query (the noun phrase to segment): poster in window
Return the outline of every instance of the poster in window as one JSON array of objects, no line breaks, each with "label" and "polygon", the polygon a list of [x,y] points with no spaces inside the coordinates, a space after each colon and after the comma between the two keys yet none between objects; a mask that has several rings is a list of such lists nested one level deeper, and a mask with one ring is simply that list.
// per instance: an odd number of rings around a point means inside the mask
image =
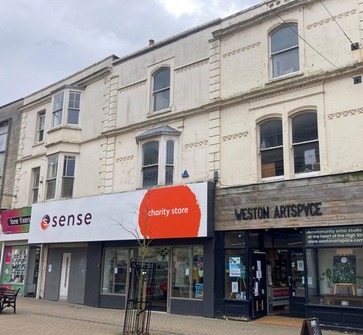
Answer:
[{"label": "poster in window", "polygon": [[196,283],[195,290],[195,298],[203,298],[204,291],[203,288],[203,284],[198,283],[197,285]]},{"label": "poster in window", "polygon": [[353,255],[349,256],[334,256],[333,261],[333,282],[336,283],[355,283],[356,279],[356,257]]},{"label": "poster in window", "polygon": [[311,165],[316,163],[316,158],[315,149],[310,149],[312,150],[308,150],[304,151],[305,165]]},{"label": "poster in window", "polygon": [[241,258],[239,257],[229,257],[229,273],[230,277],[236,277],[240,278],[242,273],[241,268]]}]

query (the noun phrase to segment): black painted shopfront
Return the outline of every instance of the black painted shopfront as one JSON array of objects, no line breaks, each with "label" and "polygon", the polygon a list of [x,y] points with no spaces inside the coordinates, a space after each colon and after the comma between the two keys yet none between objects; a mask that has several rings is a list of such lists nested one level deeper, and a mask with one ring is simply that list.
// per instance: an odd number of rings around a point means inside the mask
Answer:
[{"label": "black painted shopfront", "polygon": [[216,210],[215,225],[216,247],[216,316],[248,320],[255,319],[265,315],[288,315],[294,317],[317,317],[323,327],[351,329],[363,329],[363,280],[363,215],[361,208],[363,197],[363,173],[356,173],[283,181],[221,189],[217,189],[215,206]]}]

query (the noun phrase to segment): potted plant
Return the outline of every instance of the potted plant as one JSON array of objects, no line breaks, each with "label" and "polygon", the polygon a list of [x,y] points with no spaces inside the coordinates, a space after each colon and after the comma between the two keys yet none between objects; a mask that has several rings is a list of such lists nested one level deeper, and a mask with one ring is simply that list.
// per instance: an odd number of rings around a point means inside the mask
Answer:
[{"label": "potted plant", "polygon": [[332,293],[333,277],[332,269],[328,268],[322,273],[322,277],[321,280],[325,280],[328,290],[328,294],[330,294]]},{"label": "potted plant", "polygon": [[363,276],[359,275],[356,275],[357,283],[357,296],[363,296],[363,287],[362,283],[363,285],[362,279],[363,281]]}]

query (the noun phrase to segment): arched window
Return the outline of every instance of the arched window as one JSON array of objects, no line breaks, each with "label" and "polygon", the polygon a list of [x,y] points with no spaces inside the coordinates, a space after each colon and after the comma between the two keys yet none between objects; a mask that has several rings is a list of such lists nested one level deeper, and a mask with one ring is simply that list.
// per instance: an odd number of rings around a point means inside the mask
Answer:
[{"label": "arched window", "polygon": [[274,78],[289,74],[295,72],[299,71],[299,56],[298,33],[298,25],[293,23],[289,23],[281,27],[273,32],[270,37],[271,57],[272,77]]},{"label": "arched window", "polygon": [[170,107],[170,68],[166,68],[164,67],[155,73],[153,77],[153,111],[159,111]]},{"label": "arched window", "polygon": [[260,124],[260,146],[261,168],[261,177],[264,178],[284,175],[283,148],[282,123],[281,119],[275,119],[266,121]]},{"label": "arched window", "polygon": [[292,141],[294,157],[294,173],[303,173],[315,171],[320,171],[319,141],[318,136],[317,113],[313,111],[309,112],[305,112],[297,115],[292,118]]}]

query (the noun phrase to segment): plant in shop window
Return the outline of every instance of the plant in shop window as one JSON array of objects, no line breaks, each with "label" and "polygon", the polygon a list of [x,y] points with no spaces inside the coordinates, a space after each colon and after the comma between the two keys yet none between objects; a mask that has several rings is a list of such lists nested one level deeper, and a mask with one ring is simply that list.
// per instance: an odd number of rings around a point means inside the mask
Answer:
[{"label": "plant in shop window", "polygon": [[328,268],[322,273],[322,277],[319,279],[326,282],[326,285],[328,290],[328,294],[330,294],[332,293],[333,277],[332,269]]},{"label": "plant in shop window", "polygon": [[363,296],[363,276],[359,275],[356,276],[357,282],[357,296]]}]

